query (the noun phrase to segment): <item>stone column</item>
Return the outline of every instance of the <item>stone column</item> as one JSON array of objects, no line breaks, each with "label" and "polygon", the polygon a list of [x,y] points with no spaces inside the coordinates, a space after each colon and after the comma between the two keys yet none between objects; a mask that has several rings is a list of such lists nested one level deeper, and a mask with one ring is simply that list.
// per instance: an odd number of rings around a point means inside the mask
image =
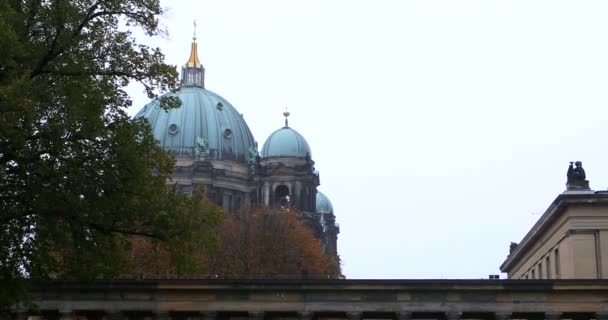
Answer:
[{"label": "stone column", "polygon": [[410,320],[412,315],[412,313],[410,312],[398,312],[396,315],[397,320]]},{"label": "stone column", "polygon": [[292,193],[292,202],[296,208],[301,209],[302,209],[302,204],[303,202],[301,198],[301,191],[302,187],[300,181],[296,181],[294,189],[289,191]]},{"label": "stone column", "polygon": [[107,311],[105,316],[103,318],[106,320],[126,320],[127,318],[122,311]]},{"label": "stone column", "polygon": [[304,193],[302,201],[302,206],[301,210],[306,211],[312,211],[314,210],[309,210],[311,198],[310,197],[310,191],[308,187],[304,185],[303,189]]},{"label": "stone column", "polygon": [[268,206],[270,205],[270,201],[269,203],[270,197],[270,187],[269,182],[264,182],[263,191],[263,200],[265,205]]},{"label": "stone column", "polygon": [[171,318],[170,314],[168,312],[160,311],[156,313],[153,318],[157,320],[170,320]]},{"label": "stone column", "polygon": [[275,203],[275,196],[276,188],[277,188],[279,184],[276,182],[275,182],[271,184],[270,199],[270,205],[273,207],[277,207],[278,205],[278,203]]},{"label": "stone column", "polygon": [[202,320],[216,320],[217,318],[217,312],[204,312],[201,317]]},{"label": "stone column", "polygon": [[362,318],[362,313],[360,312],[346,312],[346,316],[348,320],[361,320]]},{"label": "stone column", "polygon": [[260,311],[256,311],[258,312],[249,312],[249,319],[252,320],[264,320],[265,316],[265,313]]},{"label": "stone column", "polygon": [[459,320],[461,315],[459,312],[446,312],[445,315],[446,320]]},{"label": "stone column", "polygon": [[300,320],[313,320],[314,318],[314,314],[311,312],[302,312],[298,314]]},{"label": "stone column", "polygon": [[294,193],[294,188],[292,183],[287,183],[289,184],[286,184],[289,190],[288,196],[290,197],[290,201],[289,205],[293,205],[292,204],[294,205],[292,206],[297,208],[297,203],[295,202]]},{"label": "stone column", "polygon": [[510,320],[511,318],[511,313],[496,312],[494,316],[495,320]]},{"label": "stone column", "polygon": [[60,310],[59,320],[75,320],[77,319],[73,311],[71,310]]}]

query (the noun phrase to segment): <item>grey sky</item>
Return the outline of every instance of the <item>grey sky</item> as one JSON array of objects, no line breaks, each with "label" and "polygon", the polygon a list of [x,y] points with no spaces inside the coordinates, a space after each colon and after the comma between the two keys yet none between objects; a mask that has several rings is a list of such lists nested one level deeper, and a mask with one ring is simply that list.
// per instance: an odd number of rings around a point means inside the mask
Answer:
[{"label": "grey sky", "polygon": [[[206,68],[206,87],[230,101],[244,116],[261,147],[268,135],[283,124],[281,112],[286,103],[291,111],[290,125],[306,137],[321,175],[321,190],[331,198],[341,230],[338,247],[347,278],[482,278],[495,273],[507,254],[509,241],[519,241],[556,196],[564,190],[568,161],[582,160],[593,190],[608,188],[608,153],[605,146],[608,96],[608,1],[457,1],[453,0],[385,1],[178,1],[163,1],[168,10],[162,21],[169,31],[168,38],[145,40],[163,50],[169,63],[180,66],[187,61],[192,34],[192,21],[197,18],[199,55]],[[138,86],[129,87],[134,103],[129,112],[134,115],[148,100]]]}]

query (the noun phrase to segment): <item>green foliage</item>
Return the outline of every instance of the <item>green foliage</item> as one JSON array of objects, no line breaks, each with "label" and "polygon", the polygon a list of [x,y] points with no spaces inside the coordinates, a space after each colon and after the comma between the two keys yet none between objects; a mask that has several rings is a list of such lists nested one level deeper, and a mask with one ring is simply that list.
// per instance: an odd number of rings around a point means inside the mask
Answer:
[{"label": "green foliage", "polygon": [[[162,12],[158,0],[0,0],[0,282],[0,307],[6,307],[18,294],[25,278],[97,279],[129,274],[128,261],[132,236],[142,236],[168,245],[176,272],[186,272],[193,268],[192,252],[213,243],[213,229],[221,220],[221,212],[202,202],[201,197],[187,197],[166,186],[175,161],[157,145],[145,120],[131,120],[124,110],[132,104],[124,88],[131,80],[141,83],[150,97],[156,97],[157,93],[174,89],[177,85],[176,67],[163,63],[164,55],[157,49],[138,44],[131,35],[129,28],[141,28],[150,36],[162,35],[157,18]],[[160,102],[165,109],[178,106],[180,100],[164,99]]]}]

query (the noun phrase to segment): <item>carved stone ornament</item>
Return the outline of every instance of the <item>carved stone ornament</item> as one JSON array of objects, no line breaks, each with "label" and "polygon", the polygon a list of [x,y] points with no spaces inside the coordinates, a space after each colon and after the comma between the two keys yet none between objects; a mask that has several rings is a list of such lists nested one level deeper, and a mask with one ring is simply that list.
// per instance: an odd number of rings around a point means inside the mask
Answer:
[{"label": "carved stone ornament", "polygon": [[195,157],[198,158],[203,158],[208,156],[209,154],[208,143],[206,139],[202,137],[197,137],[197,147],[195,147]]},{"label": "carved stone ornament", "polygon": [[250,147],[248,151],[248,155],[249,173],[252,178],[256,175],[256,167],[259,163],[259,159],[260,157],[257,148]]}]

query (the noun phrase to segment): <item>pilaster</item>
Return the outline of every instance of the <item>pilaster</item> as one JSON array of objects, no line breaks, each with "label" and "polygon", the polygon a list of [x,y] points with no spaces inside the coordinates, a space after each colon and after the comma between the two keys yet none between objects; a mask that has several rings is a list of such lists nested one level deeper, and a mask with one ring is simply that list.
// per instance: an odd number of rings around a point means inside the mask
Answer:
[{"label": "pilaster", "polygon": [[263,191],[263,200],[265,205],[268,206],[270,205],[270,186],[269,182],[264,182]]},{"label": "pilaster", "polygon": [[314,313],[310,312],[302,312],[298,314],[298,318],[301,320],[313,320],[314,318]]},{"label": "pilaster", "polygon": [[255,312],[249,312],[249,320],[264,320],[265,316],[265,313],[263,312],[257,311]]},{"label": "pilaster", "polygon": [[66,310],[64,311],[62,310],[60,311],[59,320],[75,320],[77,319],[76,316],[72,310]]},{"label": "pilaster", "polygon": [[446,312],[445,316],[446,320],[459,320],[461,315],[459,312]]},{"label": "pilaster", "polygon": [[412,313],[410,312],[398,312],[396,316],[397,320],[410,320],[412,315]]},{"label": "pilaster", "polygon": [[217,312],[204,312],[201,317],[202,320],[215,320],[219,317],[217,317]]},{"label": "pilaster", "polygon": [[157,320],[170,320],[171,318],[170,314],[167,312],[158,312],[154,315],[154,319]]},{"label": "pilaster", "polygon": [[105,320],[127,320],[127,318],[123,312],[114,310],[110,310],[112,311],[107,311],[105,316],[104,317]]},{"label": "pilaster", "polygon": [[500,312],[498,312],[494,314],[494,319],[497,320],[510,320],[512,316],[512,314],[510,313]]},{"label": "pilaster", "polygon": [[362,313],[360,312],[347,312],[346,315],[347,319],[350,320],[361,320],[362,318]]}]

